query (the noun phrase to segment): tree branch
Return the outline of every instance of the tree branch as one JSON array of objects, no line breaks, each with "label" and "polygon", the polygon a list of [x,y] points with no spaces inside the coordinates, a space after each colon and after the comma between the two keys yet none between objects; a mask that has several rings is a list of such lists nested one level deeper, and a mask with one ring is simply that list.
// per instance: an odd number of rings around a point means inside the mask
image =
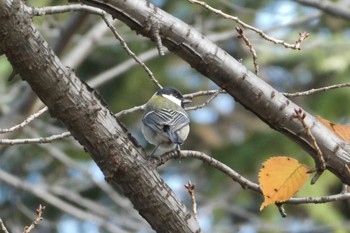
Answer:
[{"label": "tree branch", "polygon": [[77,78],[72,71],[67,69],[54,54],[37,30],[35,29],[27,12],[27,8],[21,1],[15,0],[0,1],[0,52],[5,54],[13,67],[32,88],[50,111],[50,115],[61,120],[74,137],[92,157],[105,175],[107,181],[120,185],[126,196],[131,200],[135,207],[157,232],[199,232],[199,226],[190,211],[178,200],[173,192],[161,178],[155,168],[147,161],[145,153],[135,140],[117,120],[101,100],[99,96]]},{"label": "tree branch", "polygon": [[206,3],[202,1],[196,0],[188,0],[190,3],[195,4],[201,5],[203,7],[216,14],[220,15],[220,16],[233,21],[245,28],[255,32],[256,33],[262,37],[262,38],[275,44],[279,44],[285,46],[283,47],[290,48],[296,50],[300,50],[301,42],[305,39],[307,38],[306,34],[302,33],[299,34],[299,37],[295,44],[291,44],[287,43],[283,40],[276,39],[266,34],[261,30],[252,26],[247,24],[239,19],[240,18],[225,13],[220,10],[217,9],[212,7]]},{"label": "tree branch", "polygon": [[0,170],[0,180],[11,185],[33,194],[53,206],[63,211],[67,212],[71,215],[79,219],[86,220],[93,222],[99,226],[111,232],[119,233],[120,232],[126,233],[125,231],[111,221],[104,218],[93,213],[86,212],[86,211],[67,202],[54,195],[47,190],[46,187],[30,184],[29,184],[22,179],[20,179],[12,175],[1,169]]},{"label": "tree branch", "polygon": [[[0,134],[12,132],[14,131],[22,128],[29,124],[31,121],[38,117],[42,114],[47,111],[47,107],[45,107],[43,108],[37,112],[31,115],[26,119],[22,122],[21,123],[7,129],[0,129]],[[1,145],[1,141],[0,143]]]},{"label": "tree branch", "polygon": [[42,219],[42,215],[46,208],[46,206],[42,206],[41,203],[38,208],[36,210],[36,217],[34,221],[32,222],[30,226],[26,226],[24,229],[23,233],[30,233],[31,231],[32,230],[37,226]]},{"label": "tree branch", "polygon": [[64,133],[52,135],[47,137],[30,138],[16,139],[0,139],[0,145],[8,145],[10,146],[24,144],[42,144],[54,142],[54,141],[63,139],[71,136],[71,133],[69,132],[62,132]]},{"label": "tree branch", "polygon": [[259,75],[259,70],[258,59],[257,54],[253,46],[249,40],[246,36],[241,28],[236,26],[236,31],[237,31],[239,35],[238,38],[243,40],[249,49],[252,55],[254,67],[255,67],[255,74],[258,75]]},{"label": "tree branch", "polygon": [[297,97],[301,96],[305,96],[313,94],[320,92],[324,92],[329,90],[341,88],[348,87],[350,87],[350,83],[344,83],[340,84],[337,84],[324,87],[320,88],[317,88],[309,90],[303,92],[289,93],[284,93],[282,94],[289,98]]},{"label": "tree branch", "polygon": [[[193,158],[198,159],[204,162],[208,165],[222,172],[234,181],[240,184],[243,189],[248,189],[260,194],[263,194],[258,184],[251,181],[225,164],[206,154],[198,151],[183,150],[178,153],[178,151],[169,152],[165,154],[160,157],[160,160],[156,160],[157,167],[164,164],[168,161],[172,159],[178,159]],[[346,200],[350,200],[350,193],[346,192],[343,189],[339,194],[329,195],[331,196],[316,197],[312,197],[292,198],[287,201],[279,204],[317,204],[337,201]],[[283,209],[278,209],[281,211]]]},{"label": "tree branch", "polygon": [[160,166],[167,162],[168,160],[172,159],[195,158],[201,160],[206,163],[210,166],[215,168],[219,170],[224,173],[233,180],[241,185],[243,189],[249,189],[259,193],[261,193],[261,191],[259,185],[247,179],[237,172],[235,171],[225,164],[202,152],[197,151],[183,150],[179,154],[178,151],[172,151],[174,152],[167,153],[161,156],[160,160],[157,161],[157,166]]},{"label": "tree branch", "polygon": [[[163,88],[158,81],[154,76],[152,71],[130,50],[128,46],[124,40],[110,21],[107,16],[106,12],[98,8],[79,4],[71,4],[73,5],[55,6],[51,7],[33,8],[28,8],[27,13],[28,12],[32,15],[37,16],[51,14],[56,14],[75,11],[82,11],[97,15],[101,17],[104,21],[115,37],[119,41],[123,48],[127,53],[129,55],[144,69],[150,78],[155,84],[159,88]],[[164,51],[162,49],[162,55],[164,55]]]},{"label": "tree branch", "polygon": [[[316,160],[318,158],[317,151],[313,148],[311,140],[306,134],[302,125],[298,120],[293,119],[294,109],[299,109],[300,107],[288,99],[282,94],[251,72],[240,63],[205,37],[186,24],[182,22],[146,1],[142,0],[129,0],[125,2],[114,0],[110,0],[107,2],[100,0],[80,0],[84,3],[96,6],[107,11],[114,17],[118,18],[124,22],[132,29],[149,38],[153,38],[149,31],[145,30],[145,26],[149,24],[150,19],[158,21],[160,27],[163,45],[186,61],[195,69],[213,81],[245,107],[252,112],[272,128],[285,135],[298,144]],[[344,164],[350,165],[350,145],[341,139],[309,113],[305,112],[306,116],[305,123],[310,129],[312,134],[318,142],[326,163],[328,169],[341,179],[343,183],[350,184],[350,177]]]}]

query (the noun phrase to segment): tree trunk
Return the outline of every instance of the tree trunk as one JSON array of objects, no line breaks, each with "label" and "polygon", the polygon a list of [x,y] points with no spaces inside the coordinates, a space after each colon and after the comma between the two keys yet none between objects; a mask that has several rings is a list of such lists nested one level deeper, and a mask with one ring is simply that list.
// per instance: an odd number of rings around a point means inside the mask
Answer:
[{"label": "tree trunk", "polygon": [[5,54],[12,65],[14,70],[20,74],[23,80],[27,81],[31,87],[42,101],[49,109],[51,115],[62,121],[73,136],[91,156],[101,169],[108,181],[117,183],[123,190],[125,195],[131,200],[135,207],[157,232],[199,232],[199,226],[193,216],[175,196],[173,192],[161,178],[153,165],[146,158],[143,150],[126,130],[115,118],[96,93],[78,79],[75,74],[61,63],[33,25],[30,17],[27,12],[28,8],[20,1],[2,0],[0,4],[0,53]]}]

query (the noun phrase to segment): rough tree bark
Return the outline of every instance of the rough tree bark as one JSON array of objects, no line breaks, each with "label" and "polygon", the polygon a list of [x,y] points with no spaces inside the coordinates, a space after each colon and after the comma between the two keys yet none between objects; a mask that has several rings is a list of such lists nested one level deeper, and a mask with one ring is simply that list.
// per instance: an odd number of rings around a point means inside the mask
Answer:
[{"label": "rough tree bark", "polygon": [[108,181],[117,183],[123,190],[125,195],[131,200],[135,207],[157,232],[199,232],[199,226],[193,216],[177,198],[173,192],[161,178],[156,169],[146,158],[143,150],[126,130],[116,119],[95,93],[77,78],[74,73],[65,67],[55,55],[33,25],[30,17],[26,12],[26,6],[18,0],[1,0],[0,5],[0,54],[5,54],[12,65],[14,70],[20,74],[23,80],[27,81],[44,104],[48,106],[51,115],[62,121],[75,138],[91,156],[101,169]]},{"label": "rough tree bark", "polygon": [[[295,109],[301,108],[254,74],[244,66],[201,34],[185,23],[163,11],[145,0],[128,0],[124,1],[114,0],[80,0],[80,2],[100,8],[126,23],[130,28],[140,34],[153,40],[154,37],[152,27],[155,26],[159,27],[160,34],[163,44],[171,51],[187,62],[195,69],[213,81],[232,96],[245,107],[252,112],[272,128],[285,135],[298,144],[317,161],[317,151],[313,146],[310,138],[306,133],[300,121],[293,118]],[[346,184],[350,185],[350,145],[339,138],[312,115],[304,111],[306,115],[305,122],[310,129],[323,154],[327,168]]]}]

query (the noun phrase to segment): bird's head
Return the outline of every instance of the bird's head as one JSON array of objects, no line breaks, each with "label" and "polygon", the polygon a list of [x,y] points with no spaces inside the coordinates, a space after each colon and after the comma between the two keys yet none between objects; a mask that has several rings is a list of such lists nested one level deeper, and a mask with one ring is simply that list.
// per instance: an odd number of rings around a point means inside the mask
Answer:
[{"label": "bird's head", "polygon": [[173,87],[169,87],[170,86],[166,87],[162,87],[164,88],[158,90],[156,94],[156,95],[161,96],[168,99],[173,102],[179,106],[184,107],[184,104],[191,102],[190,100],[184,98],[180,91]]}]

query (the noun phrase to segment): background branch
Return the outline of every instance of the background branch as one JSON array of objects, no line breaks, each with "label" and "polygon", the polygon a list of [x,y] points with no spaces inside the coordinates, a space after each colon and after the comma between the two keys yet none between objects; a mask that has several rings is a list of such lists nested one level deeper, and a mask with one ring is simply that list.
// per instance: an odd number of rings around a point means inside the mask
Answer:
[{"label": "background branch", "polygon": [[290,98],[295,97],[306,96],[318,93],[318,92],[322,92],[335,89],[347,87],[350,87],[350,83],[343,83],[341,84],[337,84],[324,87],[320,88],[316,88],[302,92],[290,93],[283,93],[285,96]]},{"label": "background branch", "polygon": [[313,7],[321,10],[326,13],[349,21],[350,19],[350,12],[347,7],[344,7],[344,6],[346,2],[344,1],[345,2],[340,1],[339,3],[334,3],[330,1],[325,0],[327,1],[308,0],[297,0],[295,1],[304,5]]},{"label": "background branch", "polygon": [[250,25],[242,21],[237,17],[227,14],[223,12],[222,11],[212,7],[206,3],[202,1],[196,0],[187,0],[191,3],[194,3],[202,6],[210,11],[223,17],[227,19],[228,19],[232,20],[240,25],[244,28],[248,29],[256,33],[262,37],[262,38],[275,44],[279,44],[284,46],[284,47],[293,49],[298,50],[300,50],[301,41],[305,39],[305,38],[301,40],[300,38],[302,38],[301,35],[295,44],[291,44],[287,43],[283,40],[276,39],[266,34],[261,30]]}]

